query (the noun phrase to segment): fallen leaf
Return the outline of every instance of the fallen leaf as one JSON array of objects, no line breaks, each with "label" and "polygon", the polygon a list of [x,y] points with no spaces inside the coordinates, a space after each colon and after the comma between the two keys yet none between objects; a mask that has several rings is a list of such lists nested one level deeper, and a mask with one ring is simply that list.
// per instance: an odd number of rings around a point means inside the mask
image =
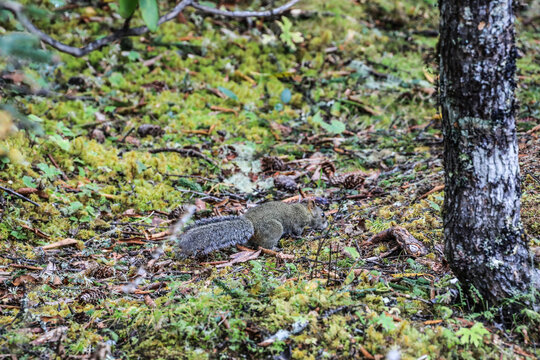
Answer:
[{"label": "fallen leaf", "polygon": [[140,146],[141,144],[140,140],[136,138],[131,136],[127,136],[124,140],[125,142],[135,146],[136,147]]},{"label": "fallen leaf", "polygon": [[146,305],[150,308],[154,308],[156,307],[156,303],[154,301],[149,295],[145,295],[144,300]]},{"label": "fallen leaf", "polygon": [[198,198],[198,199],[195,200],[196,211],[202,211],[206,209],[206,203],[202,200]]},{"label": "fallen leaf", "polygon": [[256,259],[260,254],[262,250],[258,250],[256,251],[242,251],[238,253],[231,255],[232,260],[226,263],[217,265],[216,268],[219,268],[233,265],[233,264],[237,263],[248,262],[247,261]]},{"label": "fallen leaf", "polygon": [[49,331],[44,334],[37,339],[31,342],[32,345],[41,345],[48,342],[55,342],[57,341],[67,332],[68,328],[67,326],[62,326],[55,329]]},{"label": "fallen leaf", "polygon": [[20,276],[14,280],[13,279],[13,284],[16,286],[27,284],[35,284],[39,282],[39,280],[34,277],[30,275],[24,275]]},{"label": "fallen leaf", "polygon": [[46,245],[42,247],[43,250],[47,250],[68,246],[72,246],[72,245],[76,246],[80,251],[84,248],[84,244],[81,242],[75,239],[69,238],[67,238],[60,241],[56,242],[52,244]]},{"label": "fallen leaf", "polygon": [[136,213],[135,209],[131,208],[129,209],[128,209],[122,213],[123,216],[134,217],[139,217],[141,216]]},{"label": "fallen leaf", "polygon": [[291,134],[292,130],[292,128],[288,126],[281,124],[278,123],[274,121],[273,120],[270,124],[271,129],[272,129],[279,132],[280,133],[285,137]]}]

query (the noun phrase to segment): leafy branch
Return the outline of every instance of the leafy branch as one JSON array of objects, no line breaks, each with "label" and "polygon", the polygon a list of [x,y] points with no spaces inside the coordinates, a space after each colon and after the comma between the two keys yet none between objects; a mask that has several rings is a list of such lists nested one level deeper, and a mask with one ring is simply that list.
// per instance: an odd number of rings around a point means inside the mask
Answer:
[{"label": "leafy branch", "polygon": [[[74,47],[66,44],[54,39],[34,25],[32,21],[25,15],[23,6],[19,3],[11,1],[0,1],[0,10],[10,11],[27,31],[37,36],[40,40],[58,50],[76,57],[81,57],[104,46],[124,37],[135,36],[139,36],[155,29],[154,25],[150,25],[151,29],[147,26],[143,26],[131,28],[128,27],[131,16],[127,18],[123,27],[115,31],[110,35],[91,42],[82,47]],[[300,0],[292,0],[281,6],[273,9],[262,11],[227,11],[216,9],[198,4],[195,0],[182,0],[166,14],[160,17],[157,21],[156,27],[175,18],[179,14],[187,7],[190,6],[200,11],[211,14],[237,18],[256,17],[271,17],[282,13],[288,10]]]}]

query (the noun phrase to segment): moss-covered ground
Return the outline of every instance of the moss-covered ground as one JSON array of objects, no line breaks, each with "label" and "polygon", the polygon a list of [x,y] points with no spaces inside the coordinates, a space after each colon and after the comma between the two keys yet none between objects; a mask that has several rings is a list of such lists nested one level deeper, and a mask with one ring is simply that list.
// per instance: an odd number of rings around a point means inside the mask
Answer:
[{"label": "moss-covered ground", "polygon": [[[471,306],[442,258],[442,139],[436,103],[438,8],[433,0],[329,1],[301,1],[288,19],[238,21],[186,10],[180,18],[162,25],[156,33],[115,43],[80,59],[56,52],[57,62],[47,65],[28,65],[2,60],[0,100],[39,122],[44,134],[12,133],[1,141],[0,185],[26,195],[40,207],[6,193],[0,196],[0,358],[106,358],[268,358],[294,359],[351,358],[381,359],[392,350],[404,359],[529,359],[540,357],[540,314],[529,311],[514,324],[498,324],[496,309]],[[192,203],[198,208],[192,219],[241,213],[246,207],[268,200],[293,199],[300,192],[323,202],[332,225],[321,233],[305,232],[300,239],[283,238],[281,255],[263,254],[249,261],[222,266],[237,249],[229,249],[194,259],[178,255],[170,228]],[[539,128],[540,39],[535,24],[538,1],[518,11],[518,121],[523,185],[522,219],[531,246],[538,254],[540,206]],[[54,15],[35,20],[48,34],[78,46],[121,26],[121,19],[113,19],[115,2],[93,2],[57,13],[49,2],[37,3]],[[392,226],[403,226],[428,249],[429,255],[414,259],[388,243],[369,244],[368,238]],[[13,19],[0,24],[1,34],[20,29]],[[164,147],[181,151],[150,152]],[[161,2],[163,10],[174,4]]]}]

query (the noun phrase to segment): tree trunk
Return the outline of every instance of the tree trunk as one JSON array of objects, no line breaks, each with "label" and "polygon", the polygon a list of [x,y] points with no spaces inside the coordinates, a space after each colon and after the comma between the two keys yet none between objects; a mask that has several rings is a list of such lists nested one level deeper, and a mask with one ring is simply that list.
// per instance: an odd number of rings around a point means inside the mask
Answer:
[{"label": "tree trunk", "polygon": [[488,304],[500,304],[502,299],[529,293],[532,287],[539,288],[540,276],[530,257],[520,218],[520,183],[514,111],[515,105],[514,97],[516,60],[516,52],[514,34],[512,0],[440,0],[440,99],[442,111],[444,140],[445,184],[444,219],[445,253],[455,275],[467,287],[474,286]]}]

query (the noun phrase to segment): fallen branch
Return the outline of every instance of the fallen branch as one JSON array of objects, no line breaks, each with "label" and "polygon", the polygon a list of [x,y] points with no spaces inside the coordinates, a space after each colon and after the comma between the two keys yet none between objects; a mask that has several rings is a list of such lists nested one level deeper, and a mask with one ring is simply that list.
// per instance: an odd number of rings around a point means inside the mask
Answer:
[{"label": "fallen branch", "polygon": [[[76,57],[81,57],[104,46],[124,37],[143,35],[149,31],[148,27],[143,26],[132,28],[128,27],[130,18],[126,20],[122,28],[115,31],[110,35],[104,37],[90,42],[81,48],[77,47],[71,46],[54,39],[34,25],[32,21],[24,14],[24,6],[16,2],[10,1],[0,1],[0,10],[6,10],[12,13],[19,22],[28,32],[37,36],[40,40],[58,50]],[[249,17],[268,17],[280,14],[288,10],[300,0],[292,0],[280,7],[264,11],[226,11],[208,7],[199,4],[193,0],[182,0],[169,12],[158,19],[158,25],[162,24],[176,18],[186,7],[190,6],[200,11],[212,14],[230,17],[244,18]]]},{"label": "fallen branch", "polygon": [[190,5],[195,8],[206,13],[210,13],[215,15],[219,15],[229,17],[245,18],[250,17],[271,17],[282,13],[288,10],[300,0],[293,0],[280,7],[273,9],[265,11],[227,11],[209,7],[201,5],[196,2],[194,2]]},{"label": "fallen branch", "polygon": [[[413,237],[404,227],[395,226],[380,232],[364,243],[365,244],[374,244],[382,242],[391,241],[395,241],[399,246],[390,250],[394,252],[397,248],[401,247],[409,256],[416,257],[420,257],[426,255],[428,251],[422,242]],[[386,256],[390,255],[387,252],[385,255]]]},{"label": "fallen branch", "polygon": [[41,205],[24,196],[13,190],[2,186],[0,186],[0,190],[2,190],[21,199],[31,203],[32,204],[36,206],[40,207]]},{"label": "fallen branch", "polygon": [[[42,41],[60,51],[77,57],[81,57],[121,38],[131,36],[138,36],[146,33],[150,30],[145,26],[133,28],[123,28],[116,31],[110,35],[91,42],[81,48],[70,46],[56,40],[36,27],[26,16],[23,12],[23,6],[19,3],[8,1],[1,1],[0,8],[11,12],[15,17],[27,31],[37,36]],[[183,0],[168,13],[159,19],[158,25],[173,19],[186,7],[191,4],[193,0]]]}]

